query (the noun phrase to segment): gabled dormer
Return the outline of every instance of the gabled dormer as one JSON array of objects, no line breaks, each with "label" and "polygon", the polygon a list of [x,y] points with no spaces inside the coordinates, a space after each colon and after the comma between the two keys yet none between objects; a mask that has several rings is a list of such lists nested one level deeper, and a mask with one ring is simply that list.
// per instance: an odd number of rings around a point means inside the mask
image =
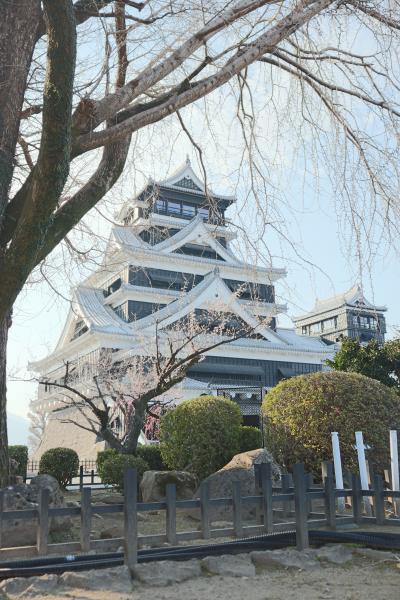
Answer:
[{"label": "gabled dormer", "polygon": [[119,216],[125,225],[133,224],[140,218],[148,219],[153,215],[157,216],[162,215],[175,222],[165,222],[166,228],[179,226],[179,222],[189,221],[198,216],[206,223],[221,226],[225,225],[225,211],[236,199],[232,196],[226,196],[213,192],[195,173],[188,158],[184,164],[167,179],[157,182],[150,180],[138,196],[123,208]]}]

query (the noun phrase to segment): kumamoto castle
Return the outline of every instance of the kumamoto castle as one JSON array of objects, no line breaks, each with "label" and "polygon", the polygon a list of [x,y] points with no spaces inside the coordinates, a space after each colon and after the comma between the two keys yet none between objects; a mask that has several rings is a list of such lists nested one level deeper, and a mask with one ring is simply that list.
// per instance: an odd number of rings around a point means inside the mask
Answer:
[{"label": "kumamoto castle", "polygon": [[66,363],[80,361],[82,373],[98,362],[101,354],[108,353],[114,362],[137,354],[144,338],[154,339],[156,323],[168,325],[181,319],[190,311],[201,310],[212,298],[217,297],[229,304],[229,311],[251,326],[261,317],[269,324],[260,328],[258,335],[239,339],[210,351],[204,359],[189,370],[180,390],[182,400],[206,394],[224,394],[240,404],[245,424],[257,425],[262,395],[282,379],[323,369],[326,359],[332,357],[342,336],[382,340],[385,333],[384,308],[371,305],[356,286],[345,294],[317,303],[311,312],[295,319],[296,329],[278,328],[275,318],[287,308],[275,301],[275,283],[287,274],[282,268],[256,266],[241,261],[230,247],[235,235],[225,218],[225,212],[236,199],[207,191],[188,161],[167,180],[159,182],[150,181],[138,195],[124,206],[110,235],[102,266],[74,290],[69,314],[56,347],[51,354],[31,366],[49,385],[40,385],[36,405],[50,413],[46,431],[35,458],[51,447],[64,446],[75,449],[82,458],[93,458],[104,446],[93,434],[65,421],[71,408],[60,403],[60,389],[50,384],[64,377]]}]

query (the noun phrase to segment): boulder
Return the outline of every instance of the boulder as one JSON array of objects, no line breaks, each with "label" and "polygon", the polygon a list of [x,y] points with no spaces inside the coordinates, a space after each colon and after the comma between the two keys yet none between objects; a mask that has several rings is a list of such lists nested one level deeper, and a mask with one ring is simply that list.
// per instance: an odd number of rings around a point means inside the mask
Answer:
[{"label": "boulder", "polygon": [[200,561],[195,559],[184,561],[164,561],[138,564],[134,566],[133,571],[134,578],[141,583],[153,586],[162,587],[176,583],[180,583],[189,579],[195,578],[201,576],[201,570]]},{"label": "boulder", "polygon": [[300,552],[293,548],[287,548],[289,549],[276,550],[254,551],[250,553],[251,560],[258,569],[268,569],[271,567],[293,568],[299,570],[312,570],[320,567],[320,563],[316,559],[313,551],[306,551]]},{"label": "boulder", "polygon": [[58,586],[58,576],[54,574],[48,574],[46,575],[38,576],[23,578],[24,577],[7,579],[0,583],[0,600],[3,592],[5,594],[4,598],[17,597],[25,598],[31,596],[38,596],[43,597],[43,594],[55,592]]},{"label": "boulder", "polygon": [[166,496],[166,488],[167,484],[175,484],[177,499],[190,499],[192,498],[198,484],[198,480],[194,474],[184,471],[146,471],[143,476],[140,485],[141,497],[143,502],[155,502],[164,500]]},{"label": "boulder", "polygon": [[207,574],[234,577],[254,577],[256,573],[255,567],[248,554],[242,554],[240,555],[232,555],[210,556],[206,557],[201,560],[201,565],[203,569]]},{"label": "boulder", "polygon": [[[281,472],[279,466],[276,464],[271,455],[266,449],[258,449],[246,452],[234,456],[231,461],[218,471],[212,474],[204,480],[209,483],[209,490],[210,498],[227,498],[232,497],[232,492],[233,482],[239,481],[241,485],[241,496],[255,495],[255,481],[254,464],[271,463],[273,478],[276,480],[280,479]],[[211,508],[211,517],[213,521],[218,520],[228,520],[232,519],[232,511],[231,507],[218,506]],[[250,505],[244,505],[242,511],[242,515],[244,519],[252,519],[255,515],[255,507]],[[196,499],[200,497],[200,489],[198,489],[195,495]]]},{"label": "boulder", "polygon": [[280,480],[281,476],[281,469],[267,449],[263,448],[260,448],[241,453],[234,456],[229,463],[227,463],[222,469],[232,469],[237,468],[252,469],[255,464],[270,463],[272,470],[272,476],[274,480]]},{"label": "boulder", "polygon": [[[5,510],[24,510],[36,508],[38,504],[40,491],[43,487],[49,489],[49,507],[59,507],[64,506],[64,499],[58,483],[56,479],[49,475],[39,475],[31,479],[29,484],[22,483],[10,486],[4,489],[4,494]],[[25,545],[31,545],[36,543],[37,519],[14,519],[10,521],[3,521],[2,538],[2,544],[6,547]],[[50,521],[50,532],[61,531],[71,527],[71,520],[67,517],[62,518],[52,518]]]},{"label": "boulder", "polygon": [[104,569],[75,572],[64,572],[59,578],[59,587],[72,588],[83,590],[97,590],[110,592],[129,593],[132,591],[132,585],[128,567],[124,566],[113,567]]}]

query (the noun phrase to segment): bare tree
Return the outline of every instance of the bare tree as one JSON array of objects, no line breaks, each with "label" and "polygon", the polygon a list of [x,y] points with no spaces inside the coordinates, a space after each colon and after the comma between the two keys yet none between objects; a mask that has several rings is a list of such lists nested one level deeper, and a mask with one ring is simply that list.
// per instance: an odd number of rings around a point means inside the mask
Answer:
[{"label": "bare tree", "polygon": [[36,402],[31,402],[29,407],[28,418],[30,422],[28,442],[29,448],[32,456],[38,448],[39,448],[44,435],[45,431],[48,421],[49,412],[41,407],[38,406]]},{"label": "bare tree", "polygon": [[[238,113],[246,149],[254,147],[254,122],[247,97],[254,83],[249,74],[250,65],[265,65],[265,85],[274,89],[276,73],[296,82],[294,112],[316,132],[324,134],[326,120],[331,118],[340,134],[336,146],[343,146],[343,162],[326,160],[338,180],[343,180],[343,195],[351,196],[351,174],[357,172],[358,181],[367,181],[374,201],[371,212],[380,214],[396,228],[395,184],[397,180],[398,69],[392,58],[396,57],[400,17],[396,4],[388,0],[366,2],[362,0],[217,0],[211,3],[200,0],[57,0],[0,0],[0,270],[2,284],[0,294],[0,486],[8,481],[6,405],[6,350],[13,305],[30,274],[112,187],[123,171],[132,135],[229,85],[238,87]],[[94,165],[86,182],[71,193],[64,194],[84,156]],[[373,41],[373,53],[354,54],[350,33],[355,30]],[[306,100],[306,88],[317,100],[319,108],[311,110]],[[360,216],[357,205],[350,214],[355,222]],[[88,38],[95,48],[88,60]],[[275,97],[266,109],[273,110]],[[98,50],[102,39],[103,54]],[[327,38],[335,43],[326,45]]]},{"label": "bare tree", "polygon": [[260,320],[259,326],[251,326],[229,312],[214,309],[193,311],[173,324],[163,329],[156,324],[155,335],[138,340],[134,349],[129,351],[130,356],[115,363],[111,353],[105,353],[96,365],[91,365],[89,375],[83,362],[67,364],[62,378],[55,381],[39,380],[40,384],[56,388],[55,400],[59,411],[69,407],[68,417],[59,416],[61,422],[73,424],[91,433],[111,447],[123,453],[135,453],[140,434],[144,427],[147,414],[155,415],[154,407],[157,403],[164,405],[179,397],[179,393],[172,389],[183,380],[191,367],[204,359],[206,353],[243,337],[258,335],[257,331],[267,325],[267,319]]}]

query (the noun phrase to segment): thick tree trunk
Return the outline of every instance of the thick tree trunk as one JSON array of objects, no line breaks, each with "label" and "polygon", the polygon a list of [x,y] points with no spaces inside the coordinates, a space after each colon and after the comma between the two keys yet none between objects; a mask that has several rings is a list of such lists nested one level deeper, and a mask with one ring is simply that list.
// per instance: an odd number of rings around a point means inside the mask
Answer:
[{"label": "thick tree trunk", "polygon": [[145,421],[146,413],[147,403],[143,403],[143,405],[139,402],[135,409],[135,412],[129,420],[128,428],[128,432],[124,443],[122,452],[125,454],[134,454],[137,448],[139,437],[143,429]]},{"label": "thick tree trunk", "polygon": [[[9,200],[8,196],[13,174],[15,162],[15,152],[19,131],[21,113],[32,56],[36,41],[38,24],[41,18],[40,0],[0,0],[0,158],[0,233],[3,228],[6,208]],[[11,322],[8,305],[0,314],[0,487],[8,484],[9,473],[6,404],[6,357],[8,332]],[[0,249],[0,279],[5,265],[4,259],[5,247]]]},{"label": "thick tree trunk", "polygon": [[9,484],[9,466],[8,447],[7,424],[6,379],[7,375],[6,370],[6,357],[8,333],[9,328],[11,324],[11,319],[8,315],[0,324],[0,488]]},{"label": "thick tree trunk", "polygon": [[8,193],[13,174],[15,151],[18,135],[22,108],[26,87],[26,83],[37,36],[37,30],[41,17],[40,0],[0,0],[1,17],[0,22],[0,231],[3,224],[4,213],[8,200]]}]

